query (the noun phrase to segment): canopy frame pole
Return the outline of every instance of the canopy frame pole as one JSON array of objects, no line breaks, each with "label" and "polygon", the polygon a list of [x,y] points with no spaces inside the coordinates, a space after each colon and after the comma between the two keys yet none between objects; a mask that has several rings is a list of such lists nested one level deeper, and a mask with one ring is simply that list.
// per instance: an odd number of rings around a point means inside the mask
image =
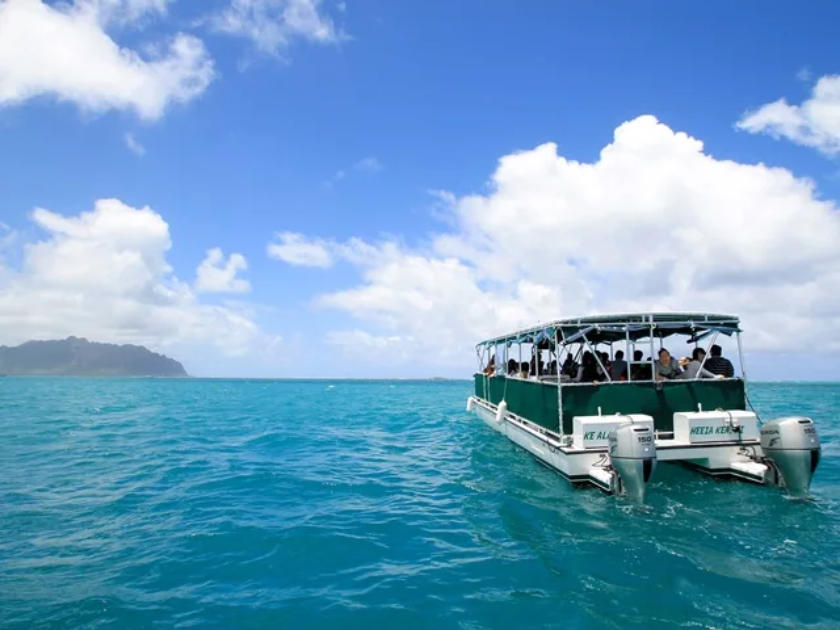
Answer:
[{"label": "canopy frame pole", "polygon": [[484,354],[484,369],[480,371],[484,376],[484,400],[492,402],[490,399],[490,380],[487,376],[487,364],[490,360],[490,348],[488,345],[487,350]]},{"label": "canopy frame pole", "polygon": [[651,315],[649,319],[650,327],[650,346],[651,354],[650,358],[651,372],[651,378],[653,382],[656,382],[656,361],[654,357],[656,356],[655,348],[654,329],[653,317]]},{"label": "canopy frame pole", "polygon": [[739,359],[741,365],[742,377],[744,381],[746,389],[747,375],[744,360],[740,329],[736,334],[736,338],[738,347]]},{"label": "canopy frame pole", "polygon": [[482,345],[480,352],[478,353],[479,361],[479,372],[482,377],[482,388],[483,396],[484,400],[489,400],[488,395],[488,391],[486,374],[484,373],[485,367],[485,359],[487,352],[487,347]]},{"label": "canopy frame pole", "polygon": [[[558,400],[558,415],[559,433],[561,437],[565,436],[563,424],[562,388],[563,389],[560,360],[559,362],[560,355],[558,351],[557,356],[557,378]],[[561,332],[559,329],[555,331],[555,348],[560,349],[560,338]]]},{"label": "canopy frame pole", "polygon": [[631,346],[629,330],[629,326],[625,326],[625,335],[626,349],[628,354],[625,360],[627,367],[627,381],[632,383],[632,357],[635,349],[631,350]]},{"label": "canopy frame pole", "polygon": [[[552,360],[556,361],[555,350],[556,352],[556,344],[553,350],[549,345],[548,354],[548,375],[551,376],[551,364]],[[559,371],[559,364],[558,369]],[[554,359],[551,358],[554,357]]]},{"label": "canopy frame pole", "polygon": [[719,331],[715,331],[711,338],[711,340],[706,349],[704,353],[703,361],[702,361],[699,369],[696,378],[700,378],[700,375],[703,369],[707,359],[710,354],[711,347],[715,342],[719,335]]}]

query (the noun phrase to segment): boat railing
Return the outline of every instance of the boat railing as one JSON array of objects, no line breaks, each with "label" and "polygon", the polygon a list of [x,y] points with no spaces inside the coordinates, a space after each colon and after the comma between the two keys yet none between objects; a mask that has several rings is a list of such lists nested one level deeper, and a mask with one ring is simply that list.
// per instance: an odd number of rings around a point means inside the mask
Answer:
[{"label": "boat railing", "polygon": [[715,378],[703,377],[667,379],[656,381],[650,379],[601,381],[591,382],[561,381],[562,387],[591,386],[611,386],[632,385],[649,384],[654,385],[664,383],[683,383],[700,382],[709,383],[733,381],[743,381],[742,377],[729,377]]},{"label": "boat railing", "polygon": [[[559,379],[559,383],[564,387],[595,386],[614,386],[648,384],[654,385],[667,382],[675,383],[698,382],[715,382],[742,381],[743,377],[738,376],[714,378],[704,377],[698,377],[690,379],[686,378],[668,379],[657,381],[649,379],[625,380],[607,380],[591,382],[578,382],[571,379],[567,380]],[[484,376],[488,378],[504,377],[506,379],[514,381],[544,384],[557,387],[559,376],[551,375],[524,378],[520,376],[500,373],[493,375],[487,375],[477,371],[474,376]]]}]

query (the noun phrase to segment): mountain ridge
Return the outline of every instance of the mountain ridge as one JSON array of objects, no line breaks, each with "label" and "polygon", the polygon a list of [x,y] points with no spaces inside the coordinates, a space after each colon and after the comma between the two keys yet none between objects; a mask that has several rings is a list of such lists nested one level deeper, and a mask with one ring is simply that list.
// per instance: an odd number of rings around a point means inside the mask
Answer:
[{"label": "mountain ridge", "polygon": [[176,360],[138,345],[130,344],[121,345],[91,341],[79,337],[72,336],[59,340],[29,340],[17,346],[0,346],[0,374],[15,376],[137,376],[188,377],[187,373],[182,364]]}]

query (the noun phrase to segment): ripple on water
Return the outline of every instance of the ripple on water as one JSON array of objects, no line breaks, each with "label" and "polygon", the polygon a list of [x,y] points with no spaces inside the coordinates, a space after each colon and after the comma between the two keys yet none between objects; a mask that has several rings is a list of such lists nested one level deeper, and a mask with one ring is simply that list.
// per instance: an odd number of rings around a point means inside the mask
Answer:
[{"label": "ripple on water", "polygon": [[840,612],[840,433],[833,419],[840,402],[840,385],[754,385],[751,398],[765,417],[800,411],[816,419],[826,446],[811,502],[792,502],[776,491],[735,483],[719,483],[674,467],[660,466],[645,507],[573,487],[462,410],[469,383],[220,381],[139,379],[6,379],[1,380],[3,456],[0,461],[0,626],[12,628],[279,627],[449,627],[467,629],[509,627],[608,628],[837,628]]}]

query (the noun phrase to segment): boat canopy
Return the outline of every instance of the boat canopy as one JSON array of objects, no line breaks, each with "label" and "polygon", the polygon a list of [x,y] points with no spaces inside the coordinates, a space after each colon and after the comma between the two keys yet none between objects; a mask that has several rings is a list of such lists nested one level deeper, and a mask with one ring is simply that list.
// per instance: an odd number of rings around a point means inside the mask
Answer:
[{"label": "boat canopy", "polygon": [[738,316],[692,312],[663,312],[657,313],[613,314],[563,319],[527,328],[480,342],[477,348],[518,343],[531,343],[543,348],[552,347],[555,339],[563,345],[587,342],[597,344],[604,343],[608,344],[626,340],[635,341],[646,338],[664,338],[676,334],[690,336],[690,342],[698,341],[715,332],[728,336],[741,332]]}]

